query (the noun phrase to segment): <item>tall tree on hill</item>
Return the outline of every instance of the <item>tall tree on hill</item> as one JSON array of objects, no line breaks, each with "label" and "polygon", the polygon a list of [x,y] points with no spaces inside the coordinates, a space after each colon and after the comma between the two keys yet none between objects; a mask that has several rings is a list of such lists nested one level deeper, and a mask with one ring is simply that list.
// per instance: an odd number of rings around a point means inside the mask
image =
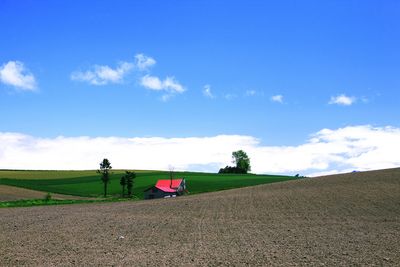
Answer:
[{"label": "tall tree on hill", "polygon": [[242,150],[239,150],[232,153],[232,155],[233,163],[236,164],[236,168],[239,170],[243,170],[244,173],[251,171],[250,160],[250,159],[247,154],[247,153]]},{"label": "tall tree on hill", "polygon": [[124,174],[126,181],[126,182],[128,193],[128,197],[131,197],[133,192],[132,192],[134,181],[134,180],[136,177],[136,176],[135,172],[127,171],[126,172],[125,176]]},{"label": "tall tree on hill", "polygon": [[101,174],[101,179],[104,185],[104,197],[108,196],[107,195],[107,187],[110,180],[110,171],[112,168],[111,164],[108,159],[105,158],[100,164],[100,169],[96,171]]},{"label": "tall tree on hill", "polygon": [[127,184],[127,182],[126,175],[122,175],[124,176],[121,176],[120,180],[120,184],[122,187],[122,197],[126,196],[125,195],[125,188]]}]

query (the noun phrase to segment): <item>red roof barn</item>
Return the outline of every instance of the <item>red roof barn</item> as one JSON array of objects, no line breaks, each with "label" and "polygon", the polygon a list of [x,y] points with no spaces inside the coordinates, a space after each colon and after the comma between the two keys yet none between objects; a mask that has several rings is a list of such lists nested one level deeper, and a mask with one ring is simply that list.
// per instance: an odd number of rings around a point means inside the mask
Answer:
[{"label": "red roof barn", "polygon": [[181,178],[182,179],[178,179],[158,180],[156,184],[150,188],[146,189],[144,192],[144,198],[147,199],[162,198],[171,197],[175,197],[183,194],[186,189],[185,179]]}]

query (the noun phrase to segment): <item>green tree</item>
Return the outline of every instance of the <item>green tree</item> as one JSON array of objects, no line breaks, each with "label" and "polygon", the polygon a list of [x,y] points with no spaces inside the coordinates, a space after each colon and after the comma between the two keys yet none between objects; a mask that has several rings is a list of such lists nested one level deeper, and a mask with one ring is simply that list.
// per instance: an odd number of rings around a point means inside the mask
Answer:
[{"label": "green tree", "polygon": [[244,173],[251,171],[250,159],[246,153],[242,150],[239,150],[232,153],[232,161],[235,165],[236,163],[236,168],[239,170],[243,170]]},{"label": "green tree", "polygon": [[125,188],[127,184],[127,180],[125,175],[123,175],[122,177],[121,175],[120,184],[122,187],[122,197],[126,196],[125,195]]},{"label": "green tree", "polygon": [[100,169],[96,171],[101,174],[101,179],[104,185],[104,197],[108,196],[107,195],[107,188],[108,184],[110,181],[110,171],[112,168],[111,164],[108,159],[105,158],[100,164]]},{"label": "green tree", "polygon": [[128,192],[128,197],[131,197],[133,192],[132,192],[134,181],[134,180],[136,177],[136,176],[135,172],[127,171],[126,172],[124,176],[123,176],[126,182],[126,184]]}]

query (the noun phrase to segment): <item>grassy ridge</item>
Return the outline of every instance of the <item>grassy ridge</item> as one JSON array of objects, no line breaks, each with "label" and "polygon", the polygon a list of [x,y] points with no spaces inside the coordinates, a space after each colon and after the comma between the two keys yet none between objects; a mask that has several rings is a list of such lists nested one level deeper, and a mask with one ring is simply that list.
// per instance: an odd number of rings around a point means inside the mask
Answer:
[{"label": "grassy ridge", "polygon": [[[4,178],[9,179],[37,179],[41,180],[46,179],[55,179],[74,178],[78,178],[98,175],[96,170],[0,170],[0,179]],[[113,173],[120,174],[126,172],[123,170],[112,170]],[[134,171],[138,173],[153,172],[157,172],[155,171],[139,170]]]},{"label": "grassy ridge", "polygon": [[[103,185],[100,179],[100,175],[93,170],[89,171],[10,171],[0,171],[0,184],[15,186],[31,189],[55,193],[74,195],[88,197],[94,197],[101,196],[103,191]],[[186,178],[187,188],[190,193],[196,193],[209,192],[255,185],[294,179],[293,177],[289,176],[259,175],[249,174],[244,175],[234,174],[218,174],[206,173],[184,172],[175,172],[175,178]],[[142,199],[144,190],[153,185],[159,179],[169,179],[169,173],[161,171],[136,171],[137,175],[134,186],[134,194],[137,198]],[[113,170],[111,176],[110,183],[108,187],[108,194],[115,196],[119,195],[121,191],[121,187],[119,183],[120,177],[124,174],[124,170]]]}]

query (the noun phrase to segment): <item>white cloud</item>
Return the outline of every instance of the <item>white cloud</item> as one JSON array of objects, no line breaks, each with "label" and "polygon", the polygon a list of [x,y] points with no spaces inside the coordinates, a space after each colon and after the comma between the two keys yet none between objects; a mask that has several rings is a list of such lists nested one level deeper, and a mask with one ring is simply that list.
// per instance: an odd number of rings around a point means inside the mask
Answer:
[{"label": "white cloud", "polygon": [[271,101],[281,103],[283,103],[283,96],[281,95],[275,95],[271,97]]},{"label": "white cloud", "polygon": [[247,90],[246,92],[246,96],[254,96],[258,93],[254,90]]},{"label": "white cloud", "polygon": [[[0,168],[6,168],[19,169],[23,168],[32,169],[94,169],[98,167],[98,162],[104,157],[109,158],[114,168],[166,169],[170,164],[181,170],[190,168],[192,164],[205,165],[216,163],[221,166],[230,162],[230,154],[233,147],[239,148],[245,144],[250,144],[254,142],[253,138],[244,136],[218,136],[207,138],[162,138],[158,137],[148,138],[92,137],[71,137],[39,138],[17,133],[0,133]],[[211,151],[203,147],[212,148]]]},{"label": "white cloud", "polygon": [[207,84],[207,86],[206,84],[203,88],[203,94],[204,96],[212,99],[216,97],[212,94],[211,90],[211,86]]},{"label": "white cloud", "polygon": [[342,94],[337,96],[332,96],[330,99],[329,104],[335,104],[339,105],[348,106],[352,105],[356,100],[356,98],[355,97],[351,97],[344,95],[346,94]]},{"label": "white cloud", "polygon": [[317,174],[329,174],[357,170],[361,171],[375,169],[400,167],[400,159],[398,155],[400,149],[400,128],[386,127],[375,127],[367,126],[351,126],[334,130],[324,129],[312,135],[311,139],[301,145],[295,146],[263,146],[257,138],[251,136],[229,135],[222,135],[210,137],[169,138],[155,137],[151,138],[89,137],[73,137],[39,138],[17,133],[0,133],[0,169],[96,169],[100,160],[105,157],[109,158],[115,168],[154,169],[163,169],[167,170],[169,165],[175,166],[177,170],[207,171],[216,172],[219,168],[231,164],[231,152],[242,148],[250,156],[253,173],[274,173],[293,174],[298,173],[302,175]]},{"label": "white cloud", "polygon": [[158,77],[147,75],[146,75],[142,77],[141,81],[141,85],[149,89],[154,90],[164,90],[162,82]]},{"label": "white cloud", "polygon": [[124,76],[130,72],[134,66],[132,63],[126,62],[120,62],[116,68],[114,69],[106,65],[95,65],[92,70],[85,71],[85,72],[78,71],[71,73],[71,78],[72,80],[88,82],[93,85],[105,85],[109,83],[119,83],[123,81]]},{"label": "white cloud", "polygon": [[162,91],[166,91],[170,93],[182,93],[186,90],[185,89],[174,77],[169,77],[169,75],[166,79],[162,80],[161,81],[159,77],[148,75],[146,75],[141,78],[141,85],[146,88],[151,90]]},{"label": "white cloud", "polygon": [[152,66],[156,64],[156,60],[151,57],[149,57],[143,54],[139,54],[135,55],[135,63],[136,67],[140,70],[146,70]]},{"label": "white cloud", "polygon": [[123,61],[119,63],[116,68],[112,68],[107,65],[94,65],[91,70],[83,71],[76,71],[71,74],[71,79],[76,81],[80,81],[87,82],[93,85],[105,85],[111,83],[121,83],[126,75],[128,75],[132,70],[136,69],[142,71],[146,70],[157,63],[152,57],[147,56],[143,54],[135,54],[135,62]]},{"label": "white cloud", "polygon": [[228,93],[224,95],[224,98],[227,100],[232,100],[238,97],[237,96],[236,94]]},{"label": "white cloud", "polygon": [[5,84],[10,85],[20,90],[35,91],[37,87],[36,81],[34,75],[26,68],[22,62],[18,61],[9,61],[8,63],[4,64],[0,67],[0,81]]},{"label": "white cloud", "polygon": [[[146,71],[151,67],[156,64],[156,60],[154,58],[141,54],[135,54],[135,62],[120,62],[116,68],[112,68],[106,65],[97,65],[93,66],[92,70],[84,71],[76,71],[71,74],[71,79],[77,81],[82,81],[94,85],[105,85],[111,83],[119,83],[123,82],[124,77],[129,74],[132,70],[143,74],[142,71]],[[158,77],[147,74],[141,77],[139,83],[142,86],[148,89],[158,91],[164,91],[165,93],[161,98],[162,101],[166,102],[177,93],[183,93],[186,89],[172,76],[167,76],[163,81]]]},{"label": "white cloud", "polygon": [[168,89],[167,90],[179,93],[183,93],[185,90],[185,88],[173,77],[167,77],[163,82],[164,88]]}]

